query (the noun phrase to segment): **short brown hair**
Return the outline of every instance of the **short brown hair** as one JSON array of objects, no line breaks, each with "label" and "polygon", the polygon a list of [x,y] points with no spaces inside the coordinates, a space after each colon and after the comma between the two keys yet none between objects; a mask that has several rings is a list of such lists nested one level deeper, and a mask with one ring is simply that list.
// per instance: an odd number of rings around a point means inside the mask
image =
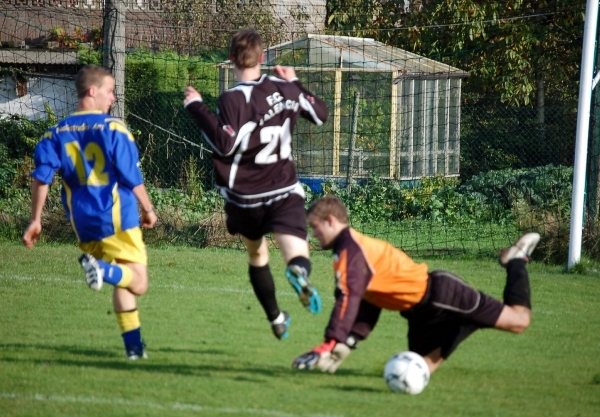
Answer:
[{"label": "short brown hair", "polygon": [[230,46],[230,58],[234,65],[240,69],[252,68],[259,64],[259,60],[263,50],[262,40],[260,35],[255,29],[241,29],[232,38]]},{"label": "short brown hair", "polygon": [[91,86],[101,87],[103,85],[104,79],[108,76],[112,77],[112,74],[104,68],[94,65],[87,65],[79,70],[75,78],[75,85],[78,98],[80,99],[86,96],[88,91]]},{"label": "short brown hair", "polygon": [[338,197],[329,194],[322,197],[313,202],[307,212],[307,216],[312,215],[322,220],[326,219],[329,214],[337,218],[341,223],[348,223],[348,216],[346,208],[343,203]]}]

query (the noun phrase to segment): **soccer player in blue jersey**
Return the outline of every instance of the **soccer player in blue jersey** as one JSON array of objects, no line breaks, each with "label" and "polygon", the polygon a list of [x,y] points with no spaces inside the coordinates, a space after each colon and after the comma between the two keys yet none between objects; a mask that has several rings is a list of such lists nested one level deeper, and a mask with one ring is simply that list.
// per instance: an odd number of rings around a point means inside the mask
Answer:
[{"label": "soccer player in blue jersey", "polygon": [[137,147],[131,134],[123,121],[107,114],[115,100],[114,90],[115,82],[110,72],[98,66],[88,65],[79,70],[75,80],[78,102],[76,111],[46,131],[35,149],[32,194],[32,211],[31,222],[21,238],[25,246],[31,249],[38,240],[42,230],[41,217],[49,187],[57,170],[62,178],[62,200],[66,213],[84,254],[78,259],[85,272],[88,285],[92,290],[100,290],[105,282],[114,286],[113,303],[128,359],[147,358],[141,336],[136,297],[146,292],[148,285],[146,248],[142,238],[138,203],[141,209],[141,227],[150,228],[158,221],[143,181]]}]

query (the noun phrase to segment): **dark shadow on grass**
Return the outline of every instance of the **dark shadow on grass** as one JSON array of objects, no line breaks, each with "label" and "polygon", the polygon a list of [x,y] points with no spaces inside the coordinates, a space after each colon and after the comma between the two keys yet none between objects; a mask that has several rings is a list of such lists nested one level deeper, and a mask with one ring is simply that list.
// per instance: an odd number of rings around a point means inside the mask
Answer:
[{"label": "dark shadow on grass", "polygon": [[[71,346],[17,343],[0,345],[0,351],[4,351],[4,357],[0,362],[11,363],[28,363],[36,365],[55,366],[91,367],[100,369],[137,371],[196,376],[203,377],[211,377],[218,373],[223,373],[225,377],[235,378],[244,378],[249,381],[256,381],[256,375],[268,377],[279,377],[288,375],[292,370],[282,366],[272,366],[258,367],[230,358],[215,360],[214,354],[231,356],[224,351],[211,349],[201,350],[192,350],[165,348],[166,349],[149,350],[150,359],[146,360],[130,361],[124,358],[124,352],[113,350],[84,349]],[[152,361],[152,353],[163,351],[167,353],[194,354],[195,364],[159,363]],[[7,357],[6,353],[10,350],[18,352],[31,349],[52,352],[52,356],[41,354],[34,358],[15,358]],[[56,358],[54,354],[64,354],[71,355],[75,358]],[[205,359],[197,355],[206,355]]]},{"label": "dark shadow on grass", "polygon": [[324,373],[316,369],[316,368],[310,371],[304,370],[299,370],[291,368],[294,374],[303,375],[307,377],[317,377],[324,376],[330,378],[342,378],[348,376],[358,377],[375,378],[379,379],[382,378],[381,373],[369,372],[370,371],[351,369],[338,369],[333,376],[328,373]]},{"label": "dark shadow on grass", "polygon": [[0,344],[0,349],[11,350],[18,350],[16,351],[31,349],[50,351],[61,353],[67,353],[75,355],[80,355],[101,358],[113,358],[116,356],[114,351],[110,350],[87,349],[75,347],[74,346],[58,345],[28,344],[13,343],[11,344]]},{"label": "dark shadow on grass", "polygon": [[[211,378],[217,376],[234,380],[259,383],[265,383],[263,378],[287,378],[291,377],[314,378],[323,378],[323,374],[318,371],[298,371],[287,365],[263,365],[259,366],[232,357],[224,351],[211,349],[201,350],[193,350],[166,348],[149,350],[149,360],[128,361],[120,350],[107,350],[85,349],[69,346],[17,343],[11,344],[0,344],[0,353],[4,350],[3,357],[0,362],[20,364],[32,364],[38,366],[47,366],[86,367],[109,370],[158,373]],[[186,358],[195,363],[169,363],[153,360],[152,352],[178,353],[186,355],[190,353],[195,354]],[[30,349],[52,352],[52,356],[43,353],[35,358],[15,358],[7,357],[6,353],[11,350],[17,352]],[[372,378],[380,378],[380,375],[356,370],[338,370],[337,374],[329,376],[341,381],[344,375]],[[369,388],[351,387],[345,387],[333,384],[332,387],[338,390],[356,391],[363,390],[369,391]],[[71,358],[55,357],[56,354],[65,354],[74,356]],[[226,358],[215,358],[214,355],[226,355]]]},{"label": "dark shadow on grass", "polygon": [[359,386],[337,385],[332,385],[322,386],[322,388],[326,388],[339,391],[348,392],[357,392],[375,394],[388,394],[389,390],[385,387],[385,383],[383,389],[379,389],[368,387]]},{"label": "dark shadow on grass", "polygon": [[364,370],[359,371],[351,369],[338,369],[335,373],[336,376],[356,376],[367,377],[382,378],[382,376],[380,372],[366,371],[362,371]]},{"label": "dark shadow on grass", "polygon": [[195,349],[176,349],[167,347],[161,348],[154,348],[150,345],[148,349],[149,353],[155,352],[168,353],[181,353],[201,355],[226,355],[230,356],[230,354],[224,350],[210,349],[201,349],[203,350]]},{"label": "dark shadow on grass", "polygon": [[0,362],[19,364],[32,364],[38,366],[51,366],[84,367],[108,370],[146,372],[212,378],[219,374],[224,378],[229,378],[236,380],[243,378],[247,381],[256,381],[256,375],[272,378],[278,378],[288,376],[291,371],[286,368],[274,366],[257,367],[245,364],[234,364],[230,361],[220,361],[209,364],[205,363],[193,364],[159,363],[154,362],[150,359],[146,360],[130,361],[125,359],[98,361],[86,360],[52,359],[47,358],[39,359],[10,358],[4,357]]},{"label": "dark shadow on grass", "polygon": [[[50,351],[54,351],[60,353],[68,353],[74,355],[79,355],[100,358],[120,358],[124,356],[124,351],[111,349],[106,350],[90,349],[82,348],[74,346],[60,345],[28,344],[13,343],[11,344],[0,344],[0,350],[5,349],[21,350],[26,349],[34,349]],[[154,349],[156,348],[148,348],[149,353],[155,352],[178,353],[201,355],[228,355],[227,351],[212,349],[206,349],[202,350],[192,349],[184,349],[162,348]]]}]

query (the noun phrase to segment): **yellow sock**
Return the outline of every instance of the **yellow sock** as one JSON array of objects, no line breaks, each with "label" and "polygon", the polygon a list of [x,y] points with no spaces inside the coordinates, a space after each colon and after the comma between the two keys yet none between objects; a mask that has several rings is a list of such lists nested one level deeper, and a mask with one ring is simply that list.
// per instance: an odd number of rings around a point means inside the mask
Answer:
[{"label": "yellow sock", "polygon": [[131,268],[126,265],[122,264],[117,265],[122,271],[122,277],[121,279],[116,286],[122,288],[127,288],[130,284],[133,278],[133,273],[131,269]]},{"label": "yellow sock", "polygon": [[141,327],[138,310],[136,308],[135,310],[126,312],[116,313],[118,324],[122,333],[124,333]]}]

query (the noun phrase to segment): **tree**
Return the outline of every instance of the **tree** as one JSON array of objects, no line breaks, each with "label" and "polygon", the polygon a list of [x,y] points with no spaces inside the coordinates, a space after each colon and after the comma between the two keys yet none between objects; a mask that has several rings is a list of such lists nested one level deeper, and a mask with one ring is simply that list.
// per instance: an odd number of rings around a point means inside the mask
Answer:
[{"label": "tree", "polygon": [[175,0],[165,3],[163,17],[172,27],[174,34],[171,40],[173,48],[181,53],[195,52],[214,49],[224,49],[228,48],[231,37],[239,28],[252,27],[260,32],[265,46],[280,43],[283,38],[283,33],[277,29],[280,25],[268,4],[264,5],[261,1],[239,0]]},{"label": "tree", "polygon": [[538,110],[538,121],[543,122],[543,110],[547,99],[560,102],[577,101],[578,83],[578,69],[581,58],[585,0],[519,0],[497,1],[467,0],[418,0],[412,1],[374,0],[329,0],[327,22],[329,30],[359,36],[369,36],[388,44],[426,56],[470,72],[472,76],[466,84],[465,97],[476,99],[492,94],[499,97],[502,102],[514,105],[534,105]]}]

